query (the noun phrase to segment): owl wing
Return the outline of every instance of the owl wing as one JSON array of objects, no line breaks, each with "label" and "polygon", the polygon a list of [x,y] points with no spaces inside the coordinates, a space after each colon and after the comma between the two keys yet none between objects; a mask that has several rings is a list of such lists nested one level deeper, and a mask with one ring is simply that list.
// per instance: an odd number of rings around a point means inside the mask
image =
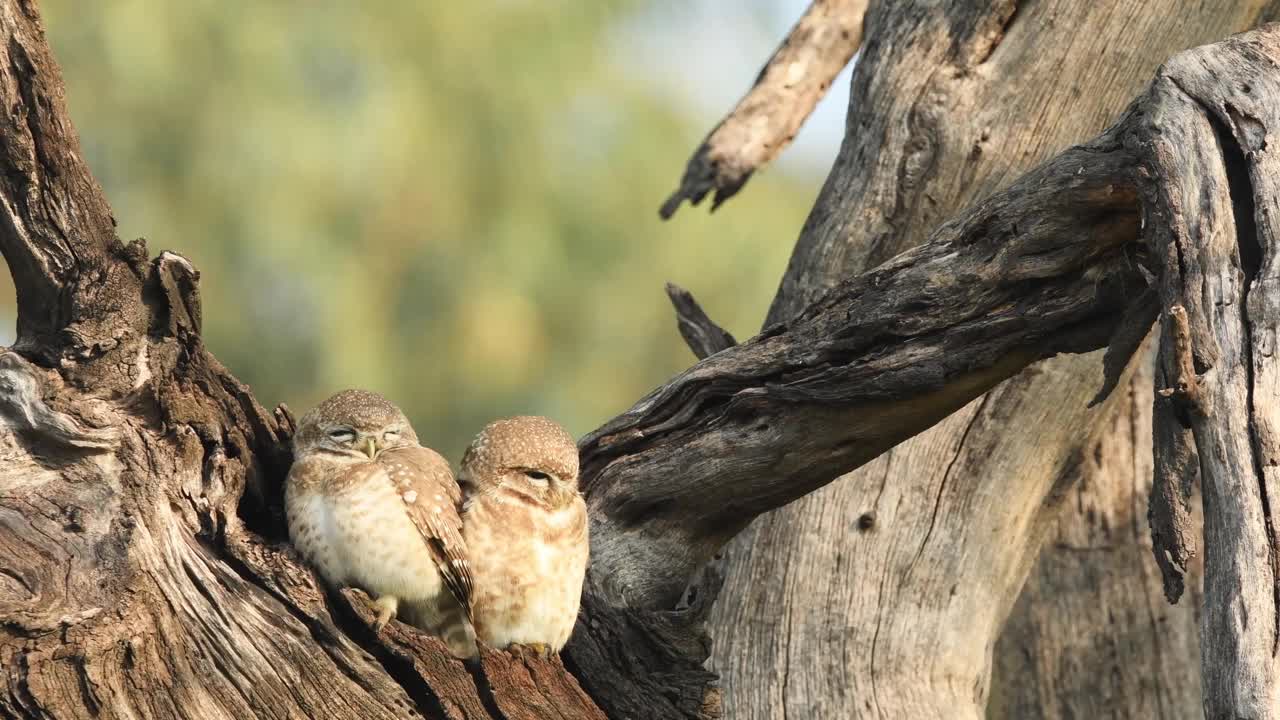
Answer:
[{"label": "owl wing", "polygon": [[426,542],[445,585],[470,617],[473,582],[458,509],[461,499],[461,491],[446,460],[436,452],[424,447],[408,447],[383,451],[375,461],[393,482],[410,518]]}]

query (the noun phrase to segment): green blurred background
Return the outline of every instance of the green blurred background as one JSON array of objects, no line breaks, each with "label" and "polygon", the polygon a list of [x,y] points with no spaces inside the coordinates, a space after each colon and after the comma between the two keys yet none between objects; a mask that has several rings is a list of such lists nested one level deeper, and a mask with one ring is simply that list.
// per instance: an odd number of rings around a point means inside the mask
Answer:
[{"label": "green blurred background", "polygon": [[[804,3],[789,0],[674,2],[483,0],[462,3],[114,0],[42,0],[49,36],[65,75],[69,104],[89,162],[113,204],[123,240],[145,237],[153,254],[168,248],[190,257],[202,272],[206,343],[268,406],[284,401],[300,412],[336,389],[357,385],[383,391],[406,409],[425,441],[456,460],[472,433],[494,416],[533,412],[553,416],[581,436],[693,361],[676,330],[662,286],[667,279],[691,289],[717,320],[743,339],[758,329],[801,224],[837,147],[843,98],[835,98],[782,164],[754,178],[742,194],[713,215],[685,208],[671,222],[661,223],[655,210],[678,180],[690,151],[749,83]],[[13,337],[12,288],[2,294],[0,343]]]}]

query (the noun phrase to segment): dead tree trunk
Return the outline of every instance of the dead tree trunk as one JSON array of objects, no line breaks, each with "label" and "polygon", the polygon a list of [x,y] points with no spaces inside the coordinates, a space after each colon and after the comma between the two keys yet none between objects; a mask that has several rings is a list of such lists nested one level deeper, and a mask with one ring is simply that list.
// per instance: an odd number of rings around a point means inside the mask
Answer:
[{"label": "dead tree trunk", "polygon": [[[1076,356],[1045,363],[837,483],[762,519],[732,544],[727,554],[726,587],[712,615],[713,664],[723,676],[732,717],[833,716],[857,699],[866,716],[958,716],[956,707],[983,707],[988,654],[1045,533],[1096,538],[1098,517],[1058,517],[1058,505],[1044,503],[1075,481],[1098,417],[1084,411],[1098,359]],[[785,319],[834,283],[917,244],[944,218],[1060,149],[1103,128],[1171,53],[1255,25],[1276,3],[1088,2],[1062,0],[1042,3],[873,3],[851,95],[845,143],[799,242],[770,317]],[[1095,688],[1099,677],[1113,677],[1112,697],[1151,698],[1150,681],[1179,661],[1161,646],[1179,641],[1154,635],[1128,634],[1131,647],[1096,663],[1038,667],[1021,651],[1055,646],[1055,637],[1097,637],[1096,617],[1058,613],[1033,624],[1016,616],[999,651],[1020,653],[997,663],[998,685],[1048,692],[1066,687]],[[1182,627],[1196,621],[1191,606],[1147,607],[1148,577],[1133,574],[1130,553],[1097,554],[1077,581],[1041,588],[1059,597],[1069,585],[1081,604],[1112,598],[1120,615],[1159,617]],[[1082,490],[1107,518],[1131,518],[1130,491],[1108,491],[1093,482]],[[1070,559],[1052,542],[1028,593]],[[956,631],[965,633],[964,649],[941,655],[927,648],[954,645]],[[1008,493],[1005,483],[1018,477],[1019,492]],[[1084,690],[1077,698],[1094,703],[1098,695]],[[1010,437],[1010,428],[1027,428],[1027,435]],[[1125,454],[1110,437],[1110,453]],[[1024,704],[1012,717],[1030,717]],[[991,534],[974,539],[973,527]]]},{"label": "dead tree trunk", "polygon": [[[1048,529],[1045,501],[1067,490],[1066,451],[1088,436],[1084,404],[1105,376],[1098,362],[1035,364],[1057,355],[1109,348],[1105,377],[1110,388],[1160,312],[1185,313],[1187,331],[1162,341],[1158,378],[1177,381],[1157,416],[1156,483],[1167,489],[1187,469],[1164,461],[1200,449],[1206,490],[1206,601],[1204,687],[1213,716],[1270,717],[1275,573],[1269,506],[1272,306],[1265,302],[1272,246],[1269,128],[1280,122],[1280,27],[1179,55],[1109,131],[1063,152],[947,221],[933,203],[955,205],[999,184],[1008,164],[967,170],[944,162],[949,153],[981,151],[995,136],[953,146],[941,109],[987,87],[980,76],[1018,48],[1012,3],[977,13],[935,4],[875,3],[868,18],[867,65],[856,75],[855,97],[888,99],[856,111],[837,167],[899,168],[858,182],[837,170],[815,211],[765,333],[736,346],[681,292],[672,291],[686,336],[704,359],[581,441],[583,486],[591,511],[593,552],[580,620],[563,662],[491,650],[473,670],[452,659],[440,642],[396,623],[380,636],[370,632],[371,610],[358,590],[326,595],[286,543],[279,504],[291,422],[283,408],[269,414],[202,346],[198,272],[182,256],[119,242],[105,198],[82,162],[33,1],[0,0],[0,246],[19,292],[19,341],[0,355],[0,618],[1,714],[20,717],[713,718],[723,713],[703,624],[716,599],[716,573],[697,575],[755,517],[793,502],[861,466],[873,467],[875,502],[814,506],[838,527],[814,545],[792,546],[784,583],[761,553],[747,557],[786,612],[749,646],[720,656],[731,703],[749,697],[743,668],[782,641],[806,636],[802,625],[823,617],[854,640],[848,657],[812,654],[829,666],[783,678],[760,707],[829,716],[977,717],[984,711],[993,642]],[[794,578],[829,549],[866,593],[799,616]],[[1044,100],[1008,97],[983,112],[1016,115]],[[722,619],[757,599],[742,592],[721,596]],[[1054,434],[1048,456],[1024,437],[1035,425]],[[960,435],[932,433],[894,451],[894,447],[943,420]],[[811,575],[821,592],[834,593],[846,574]],[[922,50],[933,48],[936,73],[914,76]],[[858,226],[880,233],[869,246],[847,242]],[[855,555],[828,541],[847,534],[863,540]],[[714,169],[689,182],[689,197],[719,178]],[[1161,510],[1160,525],[1185,529],[1186,516]],[[1218,22],[1247,24],[1255,13],[1237,8]],[[1230,302],[1211,306],[1194,295],[1203,286]],[[792,132],[794,114],[767,132]],[[1057,418],[1034,392],[1057,401]],[[859,137],[895,140],[867,147]]]}]

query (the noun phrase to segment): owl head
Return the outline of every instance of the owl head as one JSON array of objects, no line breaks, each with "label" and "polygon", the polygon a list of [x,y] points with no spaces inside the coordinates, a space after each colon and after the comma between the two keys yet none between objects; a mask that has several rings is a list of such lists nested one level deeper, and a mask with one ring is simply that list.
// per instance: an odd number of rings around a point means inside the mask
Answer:
[{"label": "owl head", "polygon": [[300,458],[313,454],[322,454],[330,459],[358,462],[369,462],[385,449],[418,445],[418,439],[405,414],[396,406],[378,393],[362,390],[344,390],[330,397],[303,416],[293,439],[295,457]]},{"label": "owl head", "polygon": [[478,491],[498,484],[544,500],[555,500],[577,493],[579,458],[576,442],[562,427],[550,419],[539,416],[517,416],[494,421],[485,427],[472,442],[463,456],[460,480]]}]

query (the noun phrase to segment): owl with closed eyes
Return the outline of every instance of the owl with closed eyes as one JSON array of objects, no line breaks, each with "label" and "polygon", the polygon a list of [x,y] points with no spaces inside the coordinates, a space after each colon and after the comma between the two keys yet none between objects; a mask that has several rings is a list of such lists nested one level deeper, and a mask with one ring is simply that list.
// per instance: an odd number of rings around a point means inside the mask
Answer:
[{"label": "owl with closed eyes", "polygon": [[374,628],[379,631],[394,617],[442,637],[455,655],[466,658],[476,654],[470,619],[473,585],[459,511],[461,491],[446,460],[421,444],[402,410],[377,393],[348,389],[331,397],[302,417],[293,440],[295,460],[286,480],[285,501],[290,540],[331,587],[358,587],[374,598],[379,614]]},{"label": "owl with closed eyes", "polygon": [[568,641],[576,623],[589,552],[587,511],[578,489],[579,455],[573,438],[556,423],[544,417],[522,416],[495,421],[484,428],[465,452],[458,478],[464,487],[463,534],[469,549],[475,590],[471,602],[476,636],[486,644],[499,648],[524,644],[545,653],[558,652]]}]

